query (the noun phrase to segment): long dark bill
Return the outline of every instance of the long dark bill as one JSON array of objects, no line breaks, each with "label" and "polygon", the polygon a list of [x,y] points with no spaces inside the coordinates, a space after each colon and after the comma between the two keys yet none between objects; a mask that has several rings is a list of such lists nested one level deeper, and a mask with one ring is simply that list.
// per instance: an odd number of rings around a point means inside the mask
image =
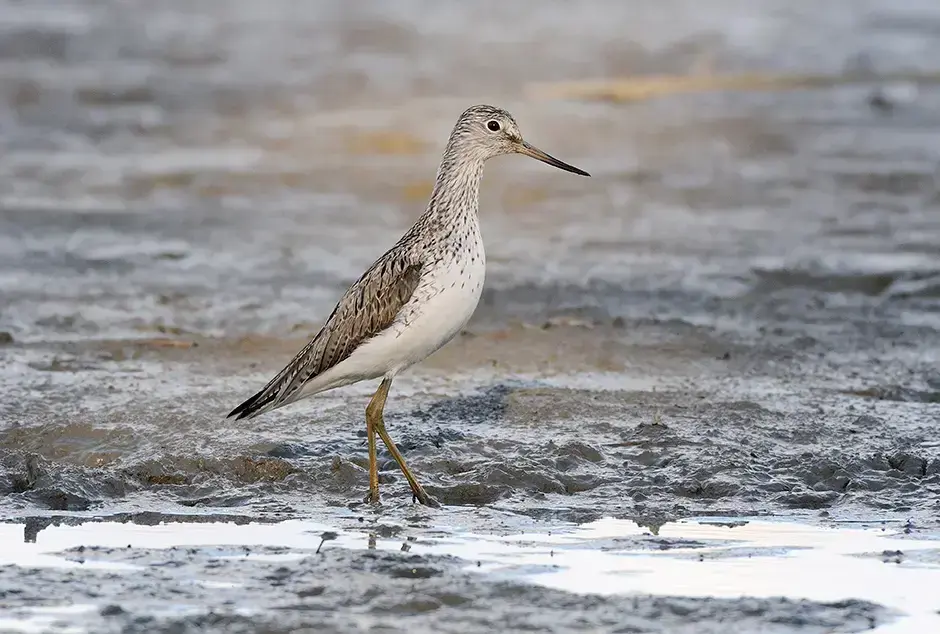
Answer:
[{"label": "long dark bill", "polygon": [[584,176],[591,176],[585,171],[566,163],[546,153],[525,141],[521,141],[519,152],[525,155],[539,160],[554,167],[570,172]]}]

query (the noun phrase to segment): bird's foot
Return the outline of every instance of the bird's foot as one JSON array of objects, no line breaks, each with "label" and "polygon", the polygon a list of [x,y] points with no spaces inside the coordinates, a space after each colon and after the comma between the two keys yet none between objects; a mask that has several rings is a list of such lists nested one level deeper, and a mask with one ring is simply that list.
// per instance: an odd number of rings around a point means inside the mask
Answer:
[{"label": "bird's foot", "polygon": [[440,508],[441,504],[437,500],[426,493],[420,486],[418,489],[413,490],[413,502],[419,502],[426,506],[434,508]]},{"label": "bird's foot", "polygon": [[380,504],[380,498],[378,488],[375,489],[371,489],[365,496],[363,502],[371,504]]}]

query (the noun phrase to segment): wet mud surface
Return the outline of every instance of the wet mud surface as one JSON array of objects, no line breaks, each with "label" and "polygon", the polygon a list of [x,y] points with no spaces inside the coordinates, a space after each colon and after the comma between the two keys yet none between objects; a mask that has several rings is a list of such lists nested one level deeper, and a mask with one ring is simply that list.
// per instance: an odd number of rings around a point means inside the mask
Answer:
[{"label": "wet mud surface", "polygon": [[[125,549],[96,549],[91,555],[98,561],[128,562],[146,571],[131,582],[116,582],[115,573],[107,569],[82,572],[82,590],[78,592],[63,573],[55,569],[40,569],[26,577],[14,567],[0,568],[0,583],[17,586],[16,600],[32,607],[90,601],[104,604],[99,610],[69,616],[102,632],[169,632],[215,630],[238,632],[296,632],[300,627],[323,632],[367,631],[370,627],[390,632],[423,631],[471,632],[486,631],[579,631],[588,628],[627,632],[675,632],[730,631],[721,622],[736,620],[735,631],[767,631],[848,632],[864,630],[887,619],[884,611],[867,602],[850,601],[828,604],[784,599],[750,599],[744,607],[740,600],[674,597],[583,596],[510,581],[493,581],[481,575],[461,570],[463,562],[452,558],[381,552],[332,549],[286,564],[276,559],[284,553],[277,549],[215,549],[197,548],[162,550],[136,549],[129,558]],[[219,613],[172,615],[165,605],[219,605]],[[83,562],[87,549],[66,553],[69,560]],[[246,595],[252,597],[252,607],[244,610],[236,609]],[[249,580],[232,588],[232,579]],[[188,585],[184,580],[195,577],[200,581]],[[151,614],[139,616],[140,607]],[[121,606],[134,605],[133,612]]]},{"label": "wet mud surface", "polygon": [[[71,528],[47,527],[42,548],[27,547],[0,555],[0,583],[5,584],[4,599],[16,605],[0,618],[0,624],[77,625],[99,631],[294,631],[305,628],[318,631],[496,631],[737,632],[855,632],[893,624],[904,607],[915,627],[931,624],[932,592],[911,584],[909,578],[926,571],[928,583],[940,575],[938,542],[904,539],[905,531],[850,528],[802,529],[783,523],[726,520],[669,524],[652,532],[631,522],[608,520],[548,532],[486,536],[436,528],[425,518],[413,516],[402,523],[348,516],[329,526],[295,520],[272,524],[169,523],[158,525],[141,516]],[[866,599],[880,591],[867,583],[873,575],[897,584],[896,606],[884,607]],[[821,600],[786,598],[787,589],[799,584]],[[862,593],[860,599],[832,599],[845,591]],[[775,580],[759,571],[776,560]]]},{"label": "wet mud surface", "polygon": [[[940,12],[929,2],[828,3],[825,12],[809,2],[671,2],[654,11],[637,3],[592,3],[582,12],[491,5],[483,14],[416,1],[406,5],[319,3],[317,11],[275,1],[262,16],[251,2],[213,3],[19,3],[0,0],[0,512],[38,545],[49,527],[108,519],[136,524],[310,520],[350,530],[359,520],[484,535],[575,525],[611,517],[653,528],[689,517],[781,517],[814,525],[849,521],[888,522],[921,539],[940,533],[940,87],[929,82],[877,81],[878,73],[937,72]],[[78,583],[98,588],[90,631],[244,631],[261,622],[273,631],[369,629],[372,610],[409,614],[406,629],[480,631],[512,616],[521,628],[645,631],[718,631],[730,620],[746,631],[858,631],[896,619],[887,598],[778,596],[752,599],[587,594],[465,572],[455,556],[329,549],[279,572],[272,562],[226,563],[242,585],[229,598],[259,597],[259,612],[248,615],[225,607],[184,616],[163,614],[162,557],[178,576],[217,575],[210,551],[159,553],[141,542],[130,555],[147,571],[136,591],[101,572],[0,567],[0,612],[63,604]],[[247,422],[222,418],[294,356],[349,284],[408,227],[424,206],[444,139],[462,108],[483,100],[511,109],[530,142],[593,173],[591,180],[566,177],[518,156],[493,160],[484,179],[480,216],[488,255],[487,287],[475,318],[451,344],[395,381],[386,413],[389,431],[442,511],[416,508],[390,454],[381,451],[382,507],[368,508],[364,409],[374,385],[351,385]],[[530,82],[651,74],[854,73],[872,72],[872,81],[784,91],[699,92],[628,103],[530,98]],[[408,582],[390,572],[413,565],[436,573]],[[321,596],[298,595],[339,570]],[[199,606],[210,589],[192,586],[185,601]],[[420,601],[402,589],[418,583]]]}]

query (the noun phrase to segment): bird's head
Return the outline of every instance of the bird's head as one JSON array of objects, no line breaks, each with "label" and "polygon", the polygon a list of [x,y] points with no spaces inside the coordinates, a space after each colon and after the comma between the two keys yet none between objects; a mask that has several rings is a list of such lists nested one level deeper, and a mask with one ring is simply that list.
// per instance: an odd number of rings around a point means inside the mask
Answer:
[{"label": "bird's head", "polygon": [[477,105],[469,108],[461,115],[452,133],[450,143],[459,155],[468,158],[483,161],[499,155],[518,153],[534,158],[560,169],[584,176],[591,176],[587,172],[557,159],[532,145],[523,139],[517,123],[510,113],[502,109],[486,105]]}]

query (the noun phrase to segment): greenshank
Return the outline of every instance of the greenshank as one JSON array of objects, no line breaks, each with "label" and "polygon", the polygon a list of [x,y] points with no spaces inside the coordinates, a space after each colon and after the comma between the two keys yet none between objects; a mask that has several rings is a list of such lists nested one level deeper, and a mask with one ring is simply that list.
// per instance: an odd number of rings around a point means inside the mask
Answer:
[{"label": "greenshank", "polygon": [[392,381],[403,370],[425,359],[452,339],[467,323],[479,303],[485,278],[485,255],[478,217],[479,186],[487,159],[516,152],[576,174],[590,176],[587,172],[559,160],[525,141],[514,118],[506,111],[486,104],[469,107],[459,118],[446,145],[426,211],[390,250],[376,260],[342,297],[318,333],[271,381],[227,415],[239,419],[251,418],[321,392],[365,380],[382,379],[365,412],[369,465],[369,492],[365,501],[376,503],[380,500],[376,449],[376,433],[397,462],[417,501],[431,507],[439,504],[422,488],[386,429],[383,414]]}]

